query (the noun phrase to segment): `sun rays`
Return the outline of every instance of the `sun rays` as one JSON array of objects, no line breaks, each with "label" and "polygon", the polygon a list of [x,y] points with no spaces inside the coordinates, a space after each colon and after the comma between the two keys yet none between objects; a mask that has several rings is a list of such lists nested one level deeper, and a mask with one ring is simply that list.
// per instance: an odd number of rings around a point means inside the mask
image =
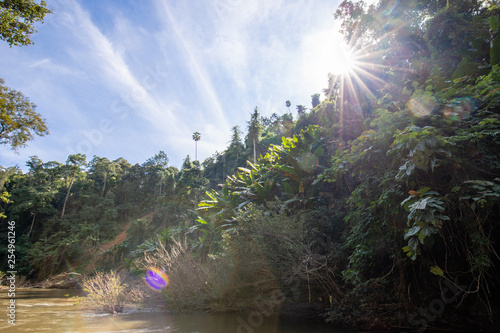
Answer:
[{"label": "sun rays", "polygon": [[[330,72],[329,88],[325,91],[327,97],[336,99],[336,104],[339,114],[341,137],[344,138],[344,122],[352,122],[353,117],[363,117],[381,106],[380,96],[387,96],[388,101],[394,105],[393,110],[403,109],[405,100],[402,96],[393,96],[392,91],[403,91],[404,78],[411,75],[418,76],[420,71],[415,69],[416,63],[412,64],[412,60],[426,54],[426,50],[421,48],[419,44],[407,39],[415,20],[405,21],[391,17],[399,1],[391,10],[381,15],[374,14],[371,20],[363,18],[351,25],[347,43],[340,47],[344,58],[340,70]],[[418,109],[418,103],[414,103],[414,107]],[[336,57],[333,61],[340,61]]]}]

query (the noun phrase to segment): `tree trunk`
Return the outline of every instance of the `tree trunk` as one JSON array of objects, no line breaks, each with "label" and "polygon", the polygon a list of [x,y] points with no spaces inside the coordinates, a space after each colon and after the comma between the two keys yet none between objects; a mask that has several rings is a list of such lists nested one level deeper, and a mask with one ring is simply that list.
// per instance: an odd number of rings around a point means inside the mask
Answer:
[{"label": "tree trunk", "polygon": [[33,217],[29,232],[28,231],[27,237],[29,237],[34,225],[36,215],[36,213],[37,215],[36,210],[33,215]]},{"label": "tree trunk", "polygon": [[254,164],[256,164],[256,141],[254,137],[253,140],[253,146],[254,160]]},{"label": "tree trunk", "polygon": [[103,198],[105,192],[106,184],[106,174],[105,172],[103,179],[103,186],[100,198]]},{"label": "tree trunk", "polygon": [[223,183],[225,182],[226,176],[226,156],[225,154],[221,157],[223,158],[223,162],[222,177]]},{"label": "tree trunk", "polygon": [[160,183],[159,194],[159,198],[161,198],[162,192],[163,178],[161,178]]},{"label": "tree trunk", "polygon": [[63,217],[65,213],[65,209],[70,193],[71,189],[75,179],[76,173],[73,176],[68,189],[63,205],[62,211],[61,218]]}]

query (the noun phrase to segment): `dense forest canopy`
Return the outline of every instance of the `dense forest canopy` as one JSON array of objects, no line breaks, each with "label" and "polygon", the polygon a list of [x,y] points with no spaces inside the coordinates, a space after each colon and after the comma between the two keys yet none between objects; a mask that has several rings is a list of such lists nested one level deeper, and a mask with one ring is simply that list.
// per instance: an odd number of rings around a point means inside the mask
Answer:
[{"label": "dense forest canopy", "polygon": [[[500,7],[496,1],[418,0],[382,0],[369,7],[362,2],[344,0],[334,15],[355,58],[350,69],[340,76],[330,76],[322,101],[319,94],[313,94],[310,109],[298,104],[296,120],[290,110],[291,103],[286,101],[289,113],[264,118],[256,106],[245,130],[233,126],[229,147],[200,163],[187,157],[180,169],[168,165],[168,155],[162,151],[142,164],[132,165],[125,160],[94,156],[89,162],[83,154],[70,155],[65,163],[30,158],[26,174],[15,168],[1,168],[2,216],[17,223],[21,275],[39,279],[74,267],[84,270],[86,260],[99,252],[99,248],[130,223],[127,241],[106,252],[99,269],[120,267],[140,276],[152,262],[168,273],[172,286],[162,293],[172,307],[183,310],[239,310],[278,291],[282,296],[282,306],[304,302],[316,305],[316,313],[335,323],[367,327],[376,325],[424,329],[432,326],[495,325],[499,294],[500,140]],[[431,311],[431,315],[422,314],[422,309]],[[152,212],[151,220],[142,218]],[[454,290],[453,298],[445,293]]]}]

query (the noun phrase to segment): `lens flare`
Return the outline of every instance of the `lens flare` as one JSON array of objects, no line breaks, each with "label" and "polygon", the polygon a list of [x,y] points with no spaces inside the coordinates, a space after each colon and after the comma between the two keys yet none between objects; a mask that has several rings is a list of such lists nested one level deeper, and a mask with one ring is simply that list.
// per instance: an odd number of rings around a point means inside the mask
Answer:
[{"label": "lens flare", "polygon": [[445,117],[451,120],[462,120],[466,118],[477,109],[477,106],[475,100],[469,97],[464,97],[460,98],[456,98],[446,105],[443,111]]},{"label": "lens flare", "polygon": [[166,274],[158,269],[154,268],[152,268],[146,272],[145,280],[148,285],[152,288],[159,291],[163,289],[169,284],[169,280]]},{"label": "lens flare", "polygon": [[414,98],[409,101],[407,105],[409,110],[411,111],[414,116],[419,117],[423,117],[428,115],[433,111],[436,106],[436,105],[433,99],[429,96],[419,96],[415,98]]}]

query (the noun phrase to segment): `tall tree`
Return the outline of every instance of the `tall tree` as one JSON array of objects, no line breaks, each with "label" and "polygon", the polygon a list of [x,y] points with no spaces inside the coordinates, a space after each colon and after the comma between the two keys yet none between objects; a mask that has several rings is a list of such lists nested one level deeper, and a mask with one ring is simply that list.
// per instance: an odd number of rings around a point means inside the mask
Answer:
[{"label": "tall tree", "polygon": [[227,149],[223,154],[222,159],[223,168],[222,169],[223,173],[221,178],[225,180],[225,176],[235,173],[238,167],[244,166],[246,159],[244,155],[244,145],[241,139],[241,132],[238,126],[234,126],[232,129],[232,135],[230,143]]},{"label": "tall tree", "polygon": [[256,106],[252,115],[251,114],[251,119],[249,123],[248,134],[249,139],[251,139],[253,144],[253,160],[255,164],[257,159],[256,156],[257,156],[256,151],[256,145],[259,138],[261,128],[260,125],[258,108]]},{"label": "tall tree", "polygon": [[195,142],[195,160],[197,160],[197,142],[200,141],[201,137],[200,133],[198,132],[194,132],[192,137]]},{"label": "tall tree", "polygon": [[312,101],[312,107],[315,108],[316,106],[320,104],[320,94],[318,93],[311,95]]},{"label": "tall tree", "polygon": [[178,172],[176,177],[178,181],[177,185],[175,189],[177,197],[182,200],[189,204],[189,206],[196,206],[198,202],[198,198],[205,192],[205,187],[208,183],[208,181],[203,175],[203,171],[201,170],[201,166],[198,161],[190,162],[189,154],[184,161],[180,171]]},{"label": "tall tree", "polygon": [[67,202],[74,182],[78,173],[81,172],[81,168],[86,165],[86,155],[78,153],[80,154],[74,154],[69,156],[66,162],[65,168],[68,175],[71,175],[71,178],[62,208],[61,217],[64,217]]},{"label": "tall tree", "polygon": [[159,186],[158,198],[162,196],[162,192],[163,184],[166,178],[166,176],[170,173],[166,172],[169,159],[167,155],[164,151],[161,151],[153,157],[148,159],[143,165],[145,173],[148,179],[147,179],[150,184],[150,186],[154,187]]},{"label": "tall tree", "polygon": [[228,150],[236,154],[236,160],[238,160],[240,156],[240,154],[243,149],[243,144],[241,140],[241,130],[240,132],[239,126],[233,126],[232,129],[232,136],[230,144],[228,148]]},{"label": "tall tree", "polygon": [[168,165],[169,159],[167,155],[164,151],[161,151],[153,157],[148,159],[144,164],[145,167],[156,166],[163,168],[166,168]]},{"label": "tall tree", "polygon": [[31,217],[31,221],[27,237],[31,235],[38,217],[42,215],[52,215],[55,211],[52,202],[58,191],[57,188],[61,178],[61,164],[56,162],[43,163],[43,161],[36,156],[32,156],[26,164],[29,169],[27,175],[22,175],[20,183],[25,186],[17,186],[12,192],[13,203],[12,212],[17,215],[28,212]]},{"label": "tall tree", "polygon": [[297,108],[297,112],[299,116],[299,117],[305,114],[305,111],[308,109],[303,105],[297,105],[296,108]]},{"label": "tall tree", "polygon": [[107,158],[103,158],[96,156],[92,160],[89,164],[90,168],[90,173],[99,179],[102,177],[102,186],[101,190],[100,197],[103,198],[105,194],[107,182],[108,177],[115,174],[116,164],[112,162]]}]

